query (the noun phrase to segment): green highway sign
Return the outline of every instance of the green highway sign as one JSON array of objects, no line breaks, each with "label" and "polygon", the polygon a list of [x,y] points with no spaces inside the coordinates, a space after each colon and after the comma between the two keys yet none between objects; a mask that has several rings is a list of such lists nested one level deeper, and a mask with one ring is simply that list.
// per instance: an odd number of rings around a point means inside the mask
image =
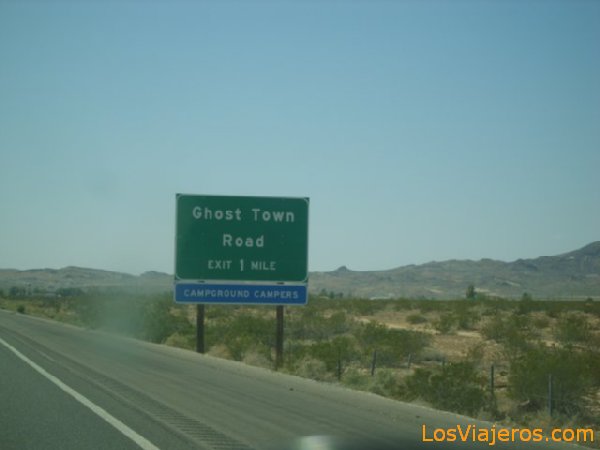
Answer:
[{"label": "green highway sign", "polygon": [[281,282],[306,283],[308,274],[308,220],[309,198],[289,198],[234,196],[209,196],[176,194],[176,223],[175,280],[275,283]]}]

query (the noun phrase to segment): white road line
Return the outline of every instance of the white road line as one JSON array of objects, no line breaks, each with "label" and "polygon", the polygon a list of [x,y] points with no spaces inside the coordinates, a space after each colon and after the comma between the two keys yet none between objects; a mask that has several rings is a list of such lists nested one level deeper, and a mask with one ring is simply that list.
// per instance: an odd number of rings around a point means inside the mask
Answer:
[{"label": "white road line", "polygon": [[76,400],[88,408],[97,415],[115,428],[124,435],[133,441],[144,450],[161,450],[145,438],[141,436],[122,422],[108,413],[106,410],[98,406],[51,374],[21,353],[15,348],[0,338],[0,344],[12,351],[15,355],[53,383]]}]

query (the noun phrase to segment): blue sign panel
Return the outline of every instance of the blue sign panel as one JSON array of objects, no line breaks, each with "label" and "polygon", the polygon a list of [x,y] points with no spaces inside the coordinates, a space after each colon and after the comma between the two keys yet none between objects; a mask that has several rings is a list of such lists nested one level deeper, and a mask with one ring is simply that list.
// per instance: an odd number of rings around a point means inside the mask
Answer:
[{"label": "blue sign panel", "polygon": [[183,283],[175,283],[175,301],[179,303],[230,304],[261,304],[284,305],[303,305],[307,303],[307,287],[305,284],[299,285],[267,285],[245,284],[184,283]]}]

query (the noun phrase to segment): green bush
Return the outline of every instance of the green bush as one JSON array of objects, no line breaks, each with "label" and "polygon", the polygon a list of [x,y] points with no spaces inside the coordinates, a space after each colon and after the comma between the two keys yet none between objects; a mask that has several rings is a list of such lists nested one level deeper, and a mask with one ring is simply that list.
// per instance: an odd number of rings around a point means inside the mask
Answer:
[{"label": "green bush", "polygon": [[247,350],[251,350],[254,352],[258,349],[262,349],[263,357],[271,359],[271,349],[275,347],[275,328],[276,324],[274,318],[255,316],[244,313],[231,316],[227,319],[217,321],[209,324],[207,332],[207,338],[211,346],[218,343],[224,344],[234,360],[242,361]]},{"label": "green bush", "polygon": [[479,321],[480,317],[480,313],[478,308],[476,304],[471,301],[457,301],[454,306],[454,319],[456,324],[459,329],[464,330],[472,330],[475,324]]},{"label": "green bush", "polygon": [[26,310],[25,306],[21,304],[21,305],[18,306],[16,310],[18,314],[25,314],[26,312]]},{"label": "green bush", "polygon": [[421,398],[438,408],[463,414],[474,415],[486,405],[486,396],[484,388],[484,380],[478,373],[474,365],[469,362],[447,363],[441,368],[434,370],[419,368],[415,370],[414,374],[406,378],[406,397],[411,398]]},{"label": "green bush", "polygon": [[333,313],[326,321],[326,325],[329,329],[331,334],[335,335],[342,334],[350,330],[351,324],[347,317],[346,313],[342,311]]},{"label": "green bush", "polygon": [[454,315],[450,313],[446,312],[440,314],[439,319],[435,320],[433,324],[435,329],[439,332],[443,334],[449,334],[454,329],[456,320]]},{"label": "green bush", "polygon": [[331,340],[313,343],[311,344],[294,346],[288,357],[289,365],[295,366],[299,361],[307,358],[322,361],[327,371],[333,374],[337,373],[338,362],[344,366],[352,362],[360,360],[360,353],[358,350],[355,339],[349,336],[337,336]]},{"label": "green bush", "polygon": [[370,322],[362,326],[362,328],[357,334],[357,339],[363,354],[370,361],[373,350],[377,351],[377,366],[396,367],[404,363],[406,357],[410,354],[416,356],[431,342],[431,335],[416,331],[397,329],[391,329],[384,325],[376,322]]},{"label": "green bush", "polygon": [[294,373],[302,377],[323,381],[329,381],[333,380],[333,375],[327,369],[325,362],[313,358],[307,357],[298,361],[293,365],[292,369]]},{"label": "green bush", "polygon": [[531,347],[533,341],[539,337],[538,331],[532,326],[531,321],[528,315],[515,315],[508,317],[503,317],[500,313],[491,319],[482,327],[481,332],[484,337],[489,340],[493,340],[504,345],[505,349],[509,355],[514,355],[527,350]]},{"label": "green bush", "polygon": [[420,358],[420,361],[431,362],[444,363],[446,360],[446,355],[442,352],[436,349],[431,347],[426,347],[421,353],[419,359],[413,359],[416,363]]},{"label": "green bush", "polygon": [[350,387],[354,389],[363,390],[367,390],[369,383],[370,375],[366,375],[358,370],[354,367],[350,367],[344,372],[341,382],[346,386]]},{"label": "green bush", "polygon": [[404,398],[404,384],[399,380],[397,375],[393,369],[383,369],[377,370],[373,376],[366,372],[361,372],[354,367],[350,367],[345,371],[341,380],[343,385],[359,390],[368,391],[385,397],[394,398]]},{"label": "green bush", "polygon": [[420,324],[425,323],[428,321],[426,317],[421,314],[416,313],[412,314],[407,315],[407,321],[411,324]]},{"label": "green bush", "polygon": [[518,304],[516,311],[517,314],[528,314],[536,309],[536,305],[533,300],[532,296],[528,292],[524,292]]},{"label": "green bush", "polygon": [[471,361],[476,364],[481,363],[485,354],[485,347],[483,342],[478,342],[470,347],[467,352],[467,360]]},{"label": "green bush", "polygon": [[510,396],[534,410],[542,409],[546,407],[548,400],[549,375],[552,375],[553,405],[556,412],[571,415],[586,413],[586,396],[594,384],[594,375],[593,371],[597,369],[592,362],[595,359],[584,353],[574,352],[568,349],[552,348],[547,348],[542,345],[538,345],[521,354],[512,361],[508,379]]},{"label": "green bush", "polygon": [[430,397],[431,393],[430,379],[432,375],[432,369],[420,368],[416,368],[412,374],[404,379],[406,388],[405,397],[406,400],[413,400],[417,398],[421,398],[427,401]]},{"label": "green bush", "polygon": [[576,312],[569,312],[561,315],[556,325],[554,332],[556,339],[563,344],[568,345],[583,343],[588,343],[592,336],[591,327],[584,314]]},{"label": "green bush", "polygon": [[399,397],[401,390],[401,386],[396,375],[392,369],[388,369],[377,370],[374,376],[369,376],[369,381],[367,385],[367,391],[386,397],[394,398]]},{"label": "green bush", "polygon": [[343,307],[350,315],[367,316],[372,315],[381,310],[385,309],[388,303],[386,301],[380,300],[354,299],[347,299],[342,301],[343,305],[337,304]]}]

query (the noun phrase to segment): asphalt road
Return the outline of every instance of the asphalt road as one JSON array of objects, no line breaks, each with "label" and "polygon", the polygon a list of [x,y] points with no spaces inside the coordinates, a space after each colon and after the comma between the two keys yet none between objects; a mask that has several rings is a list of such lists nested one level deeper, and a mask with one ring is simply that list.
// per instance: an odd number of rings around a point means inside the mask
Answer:
[{"label": "asphalt road", "polygon": [[[0,449],[195,449],[202,448],[226,450],[235,449],[332,448],[324,443],[333,438],[313,437],[300,446],[297,441],[302,436],[336,436],[337,448],[400,449],[425,448],[491,448],[488,444],[421,442],[424,424],[430,437],[435,428],[453,428],[458,425],[490,428],[493,424],[480,422],[453,414],[385,399],[372,394],[356,392],[330,384],[320,383],[177,349],[78,328],[46,320],[0,311]],[[532,448],[573,449],[574,446],[543,443]],[[531,448],[520,444],[496,443],[496,448]]]}]

